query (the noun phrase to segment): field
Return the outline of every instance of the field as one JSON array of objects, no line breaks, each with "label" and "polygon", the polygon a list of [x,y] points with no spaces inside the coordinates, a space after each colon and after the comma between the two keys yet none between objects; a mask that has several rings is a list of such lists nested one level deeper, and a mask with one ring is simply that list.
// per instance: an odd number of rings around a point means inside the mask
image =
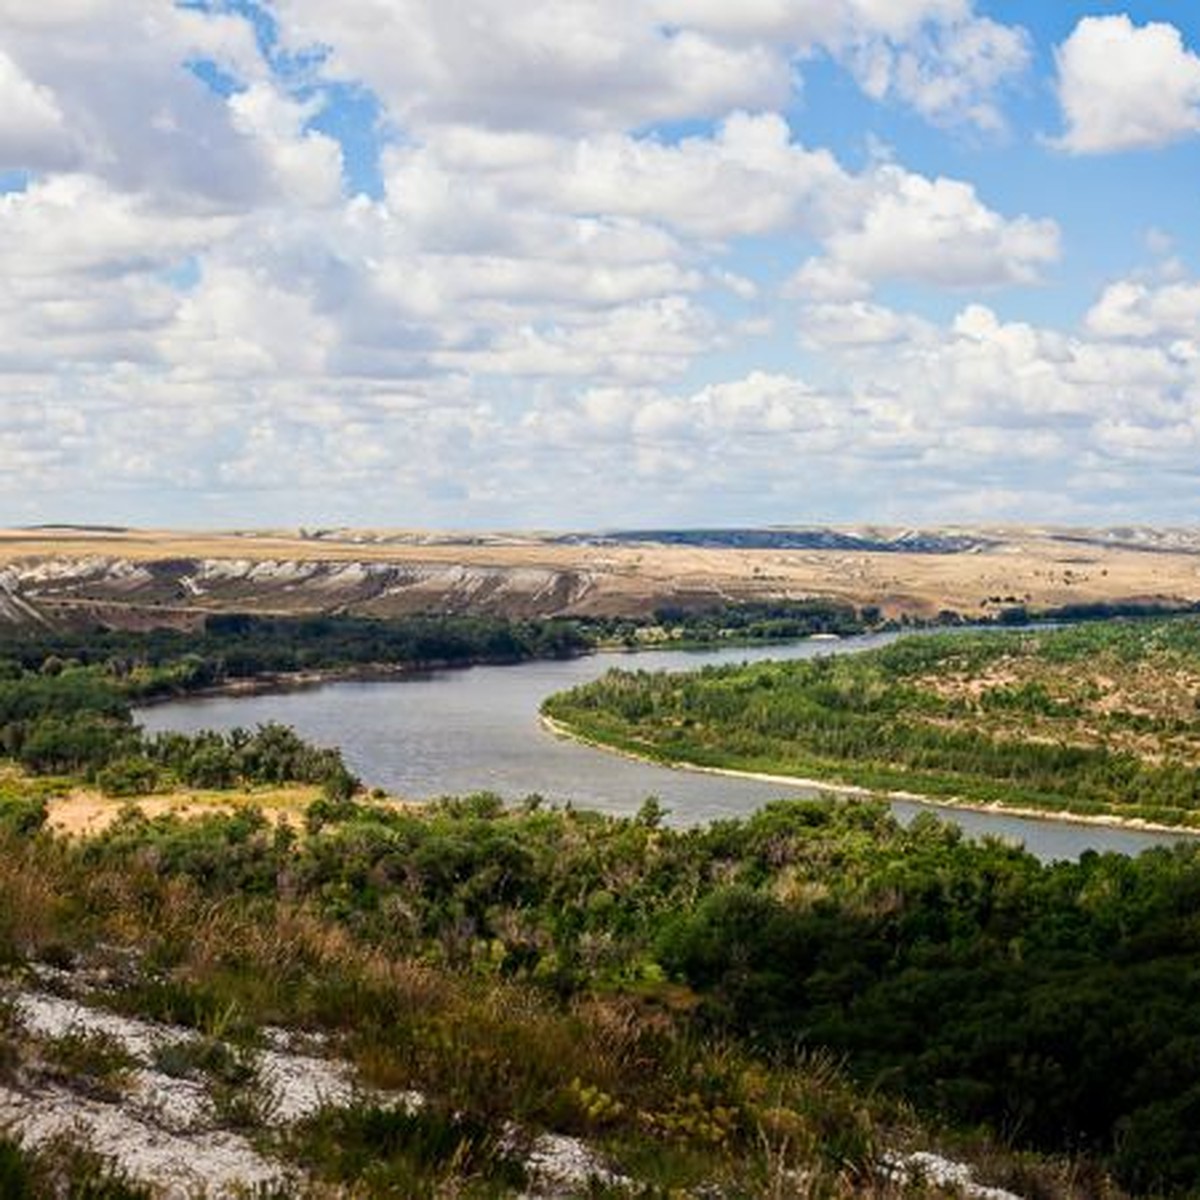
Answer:
[{"label": "field", "polygon": [[664,606],[702,607],[753,599],[816,596],[879,608],[886,617],[932,619],[947,610],[975,620],[1023,605],[1035,613],[1071,605],[1120,604],[1188,605],[1200,601],[1200,534],[1139,530],[961,529],[918,534],[898,529],[716,532],[707,536],[674,534],[654,542],[639,535],[449,534],[373,531],[205,533],[58,528],[0,531],[0,613],[15,621],[72,617],[133,628],[150,624],[195,624],[206,612],[237,610],[282,613],[338,610],[385,617],[432,610],[535,618],[553,615],[645,616]]}]

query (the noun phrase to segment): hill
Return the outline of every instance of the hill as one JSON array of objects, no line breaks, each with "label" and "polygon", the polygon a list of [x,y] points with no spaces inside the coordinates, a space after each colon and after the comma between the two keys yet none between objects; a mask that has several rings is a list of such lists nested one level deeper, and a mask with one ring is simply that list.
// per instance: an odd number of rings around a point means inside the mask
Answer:
[{"label": "hill", "polygon": [[929,620],[949,611],[971,621],[1022,606],[1035,614],[1068,607],[1114,605],[1185,607],[1200,601],[1200,530],[963,528],[934,530],[789,528],[551,534],[341,530],[259,531],[202,533],[73,527],[0,530],[0,621],[70,627],[197,627],[209,612],[324,613],[388,616],[433,612],[525,617],[574,616],[647,616],[666,606],[693,611],[738,602],[815,596],[879,609],[885,618]]}]

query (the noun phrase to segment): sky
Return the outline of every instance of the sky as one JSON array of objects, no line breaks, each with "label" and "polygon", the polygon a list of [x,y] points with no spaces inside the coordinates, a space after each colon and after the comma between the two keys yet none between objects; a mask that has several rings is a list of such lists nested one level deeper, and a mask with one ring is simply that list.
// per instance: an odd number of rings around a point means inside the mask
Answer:
[{"label": "sky", "polygon": [[562,529],[763,524],[1196,523],[1200,462],[1200,3],[1013,0],[114,0],[0,0],[0,525],[64,522],[189,527],[341,526]]}]

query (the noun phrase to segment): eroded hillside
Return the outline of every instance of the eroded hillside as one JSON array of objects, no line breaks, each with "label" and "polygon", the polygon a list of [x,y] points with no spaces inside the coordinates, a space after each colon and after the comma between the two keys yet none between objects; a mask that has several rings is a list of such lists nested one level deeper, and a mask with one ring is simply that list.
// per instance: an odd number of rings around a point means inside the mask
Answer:
[{"label": "eroded hillside", "polygon": [[1036,613],[1072,605],[1119,604],[1187,605],[1200,600],[1200,533],[1179,530],[883,529],[745,529],[577,535],[451,534],[349,530],[201,534],[104,529],[56,528],[0,532],[0,618],[8,623],[137,628],[153,625],[193,626],[210,612],[329,613],[394,616],[430,611],[525,617],[561,615],[644,616],[665,605],[696,609],[740,601],[817,596],[879,607],[886,616],[935,617],[945,609],[973,619],[1021,605]]}]

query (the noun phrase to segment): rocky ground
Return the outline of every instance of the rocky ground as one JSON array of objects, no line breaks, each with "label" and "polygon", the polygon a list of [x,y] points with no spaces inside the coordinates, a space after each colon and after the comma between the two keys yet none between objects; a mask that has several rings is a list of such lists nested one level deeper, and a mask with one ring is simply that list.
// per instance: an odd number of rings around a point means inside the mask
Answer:
[{"label": "rocky ground", "polygon": [[[117,1014],[87,999],[99,980],[42,965],[27,979],[0,984],[0,1021],[21,1047],[19,1061],[0,1074],[0,1125],[32,1149],[65,1137],[101,1153],[126,1175],[166,1200],[300,1194],[312,1183],[299,1168],[271,1151],[280,1133],[325,1109],[367,1103],[414,1112],[426,1103],[421,1093],[363,1088],[348,1065],[313,1037],[275,1028],[262,1031],[263,1044],[250,1050],[210,1033]],[[505,1132],[514,1147],[520,1146],[530,1184],[524,1200],[586,1196],[603,1187],[607,1194],[644,1195],[643,1189],[578,1138],[548,1132],[529,1138],[514,1126]],[[955,1196],[970,1200],[1022,1200],[1013,1193],[975,1183],[971,1167],[930,1151],[885,1154],[881,1186],[895,1185],[897,1193]],[[807,1196],[802,1178],[780,1195]]]},{"label": "rocky ground", "polygon": [[[132,1179],[147,1184],[163,1198],[236,1197],[258,1188],[261,1194],[301,1193],[308,1182],[302,1171],[271,1151],[280,1133],[322,1110],[365,1103],[418,1112],[425,1102],[421,1093],[364,1088],[350,1067],[318,1040],[281,1029],[262,1030],[263,1044],[250,1049],[210,1033],[117,1014],[85,999],[98,981],[42,965],[30,979],[0,985],[0,1019],[21,1048],[20,1059],[0,1076],[0,1125],[33,1149],[67,1136],[100,1152]],[[509,1131],[514,1146],[522,1146],[533,1199],[586,1194],[593,1183],[617,1188],[628,1182],[580,1139],[550,1133],[527,1139],[515,1128]]]}]

